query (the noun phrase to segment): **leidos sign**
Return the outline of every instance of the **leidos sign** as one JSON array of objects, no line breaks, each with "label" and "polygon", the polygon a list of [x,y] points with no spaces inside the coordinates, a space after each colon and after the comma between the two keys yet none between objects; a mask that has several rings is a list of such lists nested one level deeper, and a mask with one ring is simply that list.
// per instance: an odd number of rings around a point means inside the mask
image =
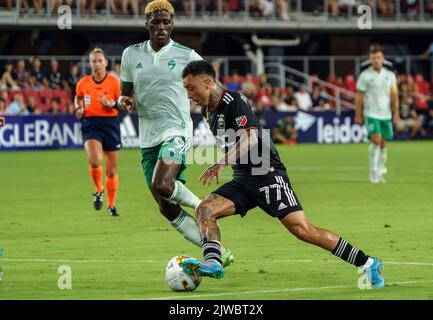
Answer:
[{"label": "leidos sign", "polygon": [[324,124],[324,118],[320,117],[317,120],[317,142],[330,144],[331,143],[353,143],[366,142],[368,141],[366,128],[357,124],[353,123],[351,117],[346,117],[343,119],[336,117],[332,120],[332,124]]},{"label": "leidos sign", "polygon": [[[322,143],[328,144],[335,143],[353,143],[366,142],[368,141],[366,128],[354,123],[353,120],[354,112],[351,111],[343,112],[338,116],[333,112],[324,112],[306,113],[301,111],[293,115],[295,116],[295,128],[298,130],[299,142]],[[268,120],[268,125],[270,124]]]}]

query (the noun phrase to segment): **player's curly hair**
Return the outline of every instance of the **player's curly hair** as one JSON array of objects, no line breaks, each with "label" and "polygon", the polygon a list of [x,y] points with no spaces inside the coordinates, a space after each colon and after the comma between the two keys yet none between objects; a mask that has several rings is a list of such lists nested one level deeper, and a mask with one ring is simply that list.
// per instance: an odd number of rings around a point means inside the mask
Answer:
[{"label": "player's curly hair", "polygon": [[157,11],[164,10],[168,12],[172,17],[174,14],[174,9],[172,5],[169,1],[165,0],[153,0],[146,5],[145,10],[145,14],[146,18],[149,18],[151,14],[152,14]]}]

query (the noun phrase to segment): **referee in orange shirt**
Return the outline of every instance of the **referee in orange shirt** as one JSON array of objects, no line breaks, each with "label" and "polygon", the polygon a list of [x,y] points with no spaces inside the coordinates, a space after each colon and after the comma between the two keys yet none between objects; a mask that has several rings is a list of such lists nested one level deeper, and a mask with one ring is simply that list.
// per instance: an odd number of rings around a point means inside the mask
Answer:
[{"label": "referee in orange shirt", "polygon": [[[108,61],[103,50],[99,48],[94,48],[89,55],[89,60],[92,74],[84,77],[80,79],[76,87],[75,105],[76,115],[82,118],[82,131],[84,146],[87,156],[89,164],[89,172],[96,189],[93,195],[93,205],[96,210],[100,210],[103,205],[103,199],[104,191],[107,192],[108,202],[108,214],[111,216],[119,216],[115,204],[118,185],[117,167],[118,157],[118,152],[121,147],[121,141],[119,121],[117,117],[118,113],[116,106],[120,93],[120,83],[118,79],[107,73],[106,69]],[[105,191],[103,186],[103,173],[102,164],[104,158],[105,160],[105,171],[106,177],[105,184]]]}]

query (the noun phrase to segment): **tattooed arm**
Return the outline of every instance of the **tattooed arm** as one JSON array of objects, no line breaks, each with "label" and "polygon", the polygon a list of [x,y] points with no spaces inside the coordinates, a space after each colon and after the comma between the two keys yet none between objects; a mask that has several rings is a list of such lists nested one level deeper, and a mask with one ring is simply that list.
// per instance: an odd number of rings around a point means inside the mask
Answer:
[{"label": "tattooed arm", "polygon": [[257,130],[253,129],[251,130],[243,130],[240,136],[239,140],[234,147],[229,150],[222,158],[217,161],[217,163],[211,166],[199,177],[199,181],[204,185],[207,183],[209,187],[213,181],[214,176],[218,185],[220,175],[227,165],[237,163],[237,161],[248,154],[258,143]]}]

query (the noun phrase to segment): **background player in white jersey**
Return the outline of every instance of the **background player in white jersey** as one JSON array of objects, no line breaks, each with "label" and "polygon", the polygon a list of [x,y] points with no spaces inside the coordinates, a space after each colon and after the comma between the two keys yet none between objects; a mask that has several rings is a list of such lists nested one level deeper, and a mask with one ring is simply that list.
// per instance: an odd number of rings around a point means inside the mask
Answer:
[{"label": "background player in white jersey", "polygon": [[373,183],[385,182],[383,176],[387,171],[386,167],[387,155],[387,141],[393,140],[393,120],[396,125],[399,121],[399,107],[397,81],[394,72],[383,67],[384,59],[383,49],[379,44],[373,44],[370,49],[370,60],[371,66],[360,73],[357,83],[356,108],[355,123],[362,124],[364,116],[370,142],[369,149],[370,175],[370,181]]},{"label": "background player in white jersey", "polygon": [[[197,246],[201,247],[201,239],[199,229],[195,219],[179,206],[181,205],[196,209],[200,203],[199,198],[195,195],[184,185],[185,181],[184,172],[186,168],[186,155],[191,143],[193,126],[190,114],[190,103],[183,85],[181,76],[183,68],[191,61],[203,59],[195,51],[175,42],[170,38],[174,25],[173,20],[174,10],[171,4],[165,0],[156,0],[149,3],[145,8],[146,21],[145,25],[149,32],[150,40],[129,47],[124,50],[121,63],[121,96],[119,100],[119,109],[124,110],[130,110],[135,104],[139,117],[139,135],[143,170],[152,194],[159,206],[161,212],[182,235]],[[225,266],[231,262],[233,257],[230,251],[226,250],[224,257]]]}]

